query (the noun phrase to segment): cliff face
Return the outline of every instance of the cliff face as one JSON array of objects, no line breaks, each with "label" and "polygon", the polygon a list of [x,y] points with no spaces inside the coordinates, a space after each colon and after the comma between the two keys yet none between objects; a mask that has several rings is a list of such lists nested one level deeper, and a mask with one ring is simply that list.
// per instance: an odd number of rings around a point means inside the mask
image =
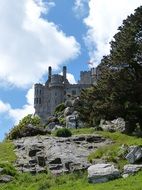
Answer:
[{"label": "cliff face", "polygon": [[64,172],[67,172],[79,170],[86,169],[89,165],[87,158],[90,153],[91,152],[97,149],[98,147],[103,146],[108,143],[110,143],[111,142],[98,135],[82,135],[80,136],[76,136],[68,138],[63,138],[43,136],[27,137],[19,139],[14,141],[14,143],[16,147],[16,153],[17,157],[16,166],[20,171],[25,172],[37,173],[45,171],[45,173],[47,169],[51,171],[52,173],[57,174]]}]

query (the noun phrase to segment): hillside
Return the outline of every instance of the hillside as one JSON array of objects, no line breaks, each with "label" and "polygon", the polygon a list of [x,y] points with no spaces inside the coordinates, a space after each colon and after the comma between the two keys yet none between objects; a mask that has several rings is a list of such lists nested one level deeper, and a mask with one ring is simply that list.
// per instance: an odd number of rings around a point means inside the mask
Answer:
[{"label": "hillside", "polygon": [[[53,190],[82,190],[84,189],[89,190],[93,190],[95,187],[95,190],[101,190],[106,189],[106,187],[110,190],[127,190],[125,189],[134,190],[140,190],[142,186],[141,177],[142,179],[142,171],[133,176],[131,176],[125,179],[121,178],[110,182],[98,184],[92,184],[88,183],[87,177],[87,173],[81,171],[73,173],[61,175],[59,176],[55,176],[49,172],[40,174],[33,175],[28,173],[23,173],[15,172],[13,167],[11,165],[15,162],[16,158],[14,152],[14,147],[10,141],[8,142],[4,142],[0,144],[0,149],[1,153],[0,164],[5,166],[5,173],[9,173],[13,174],[13,180],[7,184],[1,183],[0,188],[2,190],[48,190],[46,189]],[[142,145],[142,139],[118,133],[101,132],[97,132],[93,129],[79,129],[77,130],[73,130],[72,132],[77,135],[84,134],[92,134],[96,135],[96,132],[104,138],[110,139],[114,144],[108,144],[106,148],[102,147],[98,148],[96,153],[91,153],[88,158],[89,160],[101,157],[107,155],[109,159],[113,159],[116,157],[116,153],[119,147],[123,145]],[[115,164],[121,167],[128,162],[121,159]],[[36,137],[39,138],[39,136]]]}]

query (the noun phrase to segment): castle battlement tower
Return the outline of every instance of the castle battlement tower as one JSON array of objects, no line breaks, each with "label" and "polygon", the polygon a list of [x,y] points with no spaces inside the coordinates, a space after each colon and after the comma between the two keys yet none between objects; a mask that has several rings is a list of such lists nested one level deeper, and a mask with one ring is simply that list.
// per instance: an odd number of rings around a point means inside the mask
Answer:
[{"label": "castle battlement tower", "polygon": [[94,70],[81,72],[80,75],[80,82],[79,80],[78,84],[70,84],[68,80],[67,79],[67,69],[65,65],[63,68],[63,75],[55,74],[52,75],[52,69],[50,66],[48,69],[48,79],[45,84],[46,85],[40,84],[35,84],[34,89],[34,102],[35,114],[36,114],[41,118],[43,122],[45,122],[49,116],[54,114],[54,111],[57,105],[66,101],[66,95],[69,94],[73,96],[79,96],[82,89],[90,87],[94,82],[95,77],[94,76]]}]

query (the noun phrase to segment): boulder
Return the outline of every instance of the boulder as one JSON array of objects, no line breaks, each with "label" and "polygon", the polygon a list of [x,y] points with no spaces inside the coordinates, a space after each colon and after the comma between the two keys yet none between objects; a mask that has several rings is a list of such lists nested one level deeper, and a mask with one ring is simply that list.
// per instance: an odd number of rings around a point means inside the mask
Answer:
[{"label": "boulder", "polygon": [[73,115],[78,119],[79,119],[79,115],[78,111],[75,111],[71,114]]},{"label": "boulder", "polygon": [[119,170],[114,167],[114,165],[110,164],[97,164],[90,166],[88,169],[88,181],[91,183],[98,183],[107,182],[107,181],[115,179],[120,177],[120,173]]},{"label": "boulder", "polygon": [[79,105],[80,101],[78,96],[77,99],[76,97],[73,101],[72,99],[72,106],[75,108]]},{"label": "boulder", "polygon": [[0,175],[2,173],[4,169],[2,168],[0,168]]},{"label": "boulder", "polygon": [[7,183],[13,180],[13,177],[9,175],[3,175],[1,176],[0,177],[0,183]]},{"label": "boulder", "polygon": [[65,107],[72,107],[72,100],[68,99],[70,100],[66,100],[65,103]]},{"label": "boulder", "polygon": [[26,125],[24,128],[22,128],[18,136],[16,137],[18,138],[32,136],[41,135],[45,135],[50,133],[49,130],[44,129],[39,127],[34,126],[31,124]]},{"label": "boulder", "polygon": [[56,125],[56,123],[54,122],[52,122],[48,124],[47,128],[51,131],[53,130]]},{"label": "boulder", "polygon": [[61,129],[64,127],[60,125],[55,125],[55,126],[52,130],[52,132],[56,130]]},{"label": "boulder", "polygon": [[77,128],[77,120],[75,115],[70,115],[66,117],[66,127],[69,128]]},{"label": "boulder", "polygon": [[114,132],[125,132],[125,122],[123,118],[118,118],[116,119],[115,119],[111,121],[107,121],[103,119],[101,119],[99,127],[103,130],[105,131]]},{"label": "boulder", "polygon": [[132,164],[141,159],[142,157],[142,148],[139,146],[130,146],[128,150],[128,153],[125,158],[127,159],[130,164]]},{"label": "boulder", "polygon": [[67,107],[66,109],[65,107],[64,114],[65,117],[72,114],[74,110],[74,108],[72,107]]},{"label": "boulder", "polygon": [[133,174],[141,170],[142,170],[142,164],[137,165],[135,164],[127,164],[129,165],[125,165],[123,170],[124,172],[123,176],[125,176],[127,174],[128,175]]}]

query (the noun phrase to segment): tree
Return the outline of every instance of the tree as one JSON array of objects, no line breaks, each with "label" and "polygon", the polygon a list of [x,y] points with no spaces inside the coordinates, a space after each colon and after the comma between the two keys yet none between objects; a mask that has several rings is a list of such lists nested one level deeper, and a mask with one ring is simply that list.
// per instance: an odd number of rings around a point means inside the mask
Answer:
[{"label": "tree", "polygon": [[[122,26],[119,27],[119,32],[114,36],[114,40],[110,43],[111,47],[110,55],[104,57],[101,62],[99,66],[101,73],[99,80],[97,83],[90,92],[86,90],[86,94],[81,96],[80,98],[83,106],[82,110],[86,104],[89,110],[85,114],[85,108],[84,111],[85,115],[83,116],[87,119],[91,119],[93,124],[94,120],[97,123],[101,118],[108,119],[114,119],[118,117],[122,117],[126,120],[129,132],[133,131],[138,122],[142,128],[142,6],[135,10],[134,15],[130,15],[125,21],[124,19]],[[90,103],[87,105],[87,101]]]}]

